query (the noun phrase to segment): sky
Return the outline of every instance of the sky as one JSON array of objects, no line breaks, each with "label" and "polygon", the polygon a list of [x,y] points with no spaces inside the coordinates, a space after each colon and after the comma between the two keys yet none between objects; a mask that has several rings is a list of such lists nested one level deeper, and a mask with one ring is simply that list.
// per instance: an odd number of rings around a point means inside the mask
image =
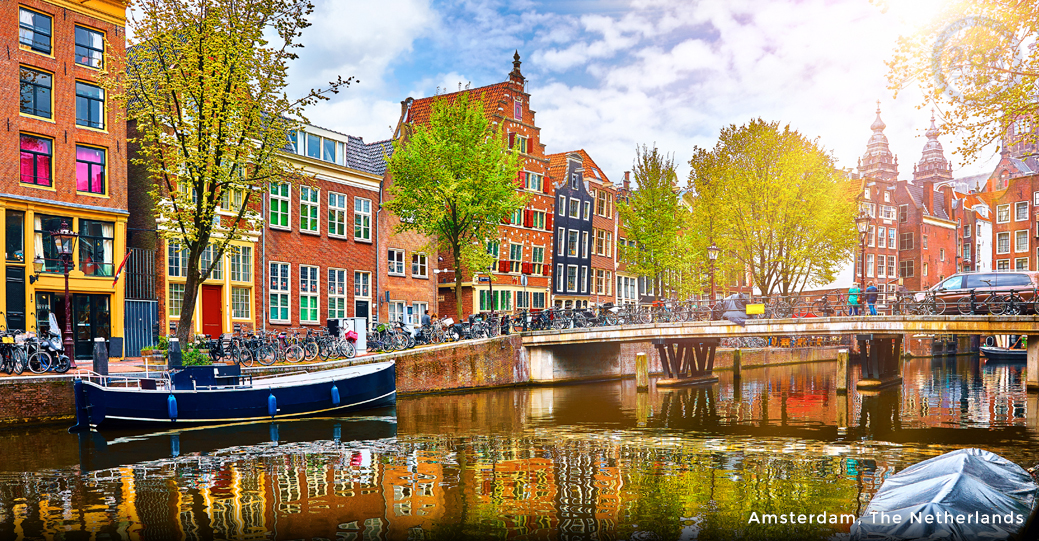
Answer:
[{"label": "sky", "polygon": [[[900,178],[911,178],[913,163],[919,161],[931,112],[914,87],[901,92],[896,100],[888,87],[886,62],[899,35],[911,32],[930,17],[942,0],[887,0],[887,10],[865,0],[507,0],[316,0],[311,27],[303,31],[301,57],[291,66],[291,93],[300,94],[342,76],[355,76],[359,82],[307,111],[311,123],[374,141],[390,138],[401,113],[400,101],[459,89],[459,85],[484,86],[507,80],[515,50],[519,52],[531,102],[548,154],[584,148],[613,182],[619,182],[632,165],[638,145],[649,145],[674,155],[680,179],[687,179],[693,147],[713,147],[721,128],[758,118],[790,125],[832,152],[840,167],[853,168],[865,149],[879,100],[886,134],[900,163]],[[959,142],[948,135],[941,140],[958,176],[990,171],[997,158],[994,147],[980,161],[966,164],[953,151]]]}]

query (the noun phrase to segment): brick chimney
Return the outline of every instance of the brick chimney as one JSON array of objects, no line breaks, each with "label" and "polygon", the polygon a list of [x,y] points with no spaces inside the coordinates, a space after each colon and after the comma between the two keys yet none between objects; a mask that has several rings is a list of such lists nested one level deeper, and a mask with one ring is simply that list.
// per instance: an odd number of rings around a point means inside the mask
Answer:
[{"label": "brick chimney", "polygon": [[922,184],[923,193],[922,197],[924,206],[929,214],[934,215],[934,182],[931,180],[925,180]]},{"label": "brick chimney", "polygon": [[630,171],[625,171],[624,174],[623,187],[624,192],[628,192],[630,188]]}]

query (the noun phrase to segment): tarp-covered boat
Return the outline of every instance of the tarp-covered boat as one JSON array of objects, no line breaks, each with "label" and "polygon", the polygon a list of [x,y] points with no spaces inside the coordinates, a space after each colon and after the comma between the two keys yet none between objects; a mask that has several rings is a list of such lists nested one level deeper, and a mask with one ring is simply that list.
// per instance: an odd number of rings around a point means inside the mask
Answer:
[{"label": "tarp-covered boat", "polygon": [[77,423],[70,431],[124,424],[208,424],[289,418],[382,406],[395,403],[395,364],[391,361],[315,372],[259,378],[241,375],[239,365],[217,366],[191,366],[165,372],[161,378],[130,378],[115,376],[96,376],[78,379],[74,383]]},{"label": "tarp-covered boat", "polygon": [[991,346],[981,346],[980,349],[985,356],[987,360],[994,362],[1005,363],[1025,363],[1027,360],[1027,349],[1019,349],[1003,348]]},{"label": "tarp-covered boat", "polygon": [[851,536],[854,541],[940,539],[944,541],[973,541],[979,539],[1021,539],[1035,511],[1039,487],[1028,472],[1016,464],[988,451],[974,448],[954,451],[916,464],[887,478],[862,515],[852,526]]}]

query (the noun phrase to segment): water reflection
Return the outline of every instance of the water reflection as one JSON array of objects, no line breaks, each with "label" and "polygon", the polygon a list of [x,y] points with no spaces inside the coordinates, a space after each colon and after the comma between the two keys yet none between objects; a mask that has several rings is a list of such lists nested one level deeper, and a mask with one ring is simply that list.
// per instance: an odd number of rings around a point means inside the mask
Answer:
[{"label": "water reflection", "polygon": [[636,393],[633,380],[400,399],[396,408],[359,417],[256,424],[143,434],[139,432],[69,435],[60,428],[0,432],[0,448],[5,449],[0,474],[0,538],[187,539],[430,539],[483,538],[568,539],[687,538],[720,539],[826,538],[848,529],[849,524],[773,525],[747,524],[751,513],[825,513],[858,515],[886,477],[911,463],[962,446],[982,446],[1028,467],[1039,461],[1036,411],[1039,398],[1024,391],[1022,366],[988,366],[975,357],[907,362],[904,386],[869,395],[836,393],[831,363],[749,370],[735,385],[725,373],[717,385]]}]

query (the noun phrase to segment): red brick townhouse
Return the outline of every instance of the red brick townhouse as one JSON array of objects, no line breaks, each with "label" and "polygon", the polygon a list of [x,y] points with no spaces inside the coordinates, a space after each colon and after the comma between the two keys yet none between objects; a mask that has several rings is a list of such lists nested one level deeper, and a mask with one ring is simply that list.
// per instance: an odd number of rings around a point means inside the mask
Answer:
[{"label": "red brick townhouse", "polygon": [[[530,108],[530,96],[525,89],[525,79],[520,70],[520,60],[517,52],[507,81],[491,85],[433,97],[405,100],[397,134],[406,134],[408,125],[421,125],[428,122],[433,102],[438,99],[452,100],[465,92],[482,101],[486,115],[495,125],[502,124],[509,147],[517,150],[521,157],[522,169],[517,180],[517,189],[529,195],[526,208],[519,209],[499,227],[499,237],[488,242],[487,249],[496,258],[490,270],[463,276],[463,299],[455,299],[452,255],[448,253],[439,253],[438,313],[449,315],[456,313],[456,303],[461,301],[463,314],[494,310],[505,311],[528,308],[544,308],[549,303],[553,240],[552,234],[553,190],[548,177],[549,163],[540,140],[540,130],[535,123],[535,111]],[[494,277],[493,284],[488,281],[488,272]]]},{"label": "red brick townhouse", "polygon": [[[74,348],[76,358],[90,358],[96,336],[107,339],[124,336],[124,288],[112,280],[126,252],[127,194],[126,124],[118,121],[103,89],[97,83],[98,74],[112,58],[124,54],[126,1],[110,0],[82,2],[27,0],[4,3],[1,8],[7,56],[0,70],[7,79],[8,97],[2,106],[7,128],[0,140],[0,162],[5,173],[0,176],[0,208],[4,216],[5,261],[0,270],[5,287],[0,289],[0,306],[8,328],[45,330],[52,311],[63,332],[66,323],[64,269],[51,234],[63,224],[80,235],[73,253],[70,279]],[[19,99],[15,99],[15,80],[19,80]],[[37,262],[42,265],[41,273],[34,270]]]},{"label": "red brick townhouse", "polygon": [[1002,181],[1003,188],[979,194],[994,210],[992,225],[993,238],[992,257],[995,271],[1024,270],[1039,270],[1039,203],[1039,175],[1032,175],[1012,177]]}]

